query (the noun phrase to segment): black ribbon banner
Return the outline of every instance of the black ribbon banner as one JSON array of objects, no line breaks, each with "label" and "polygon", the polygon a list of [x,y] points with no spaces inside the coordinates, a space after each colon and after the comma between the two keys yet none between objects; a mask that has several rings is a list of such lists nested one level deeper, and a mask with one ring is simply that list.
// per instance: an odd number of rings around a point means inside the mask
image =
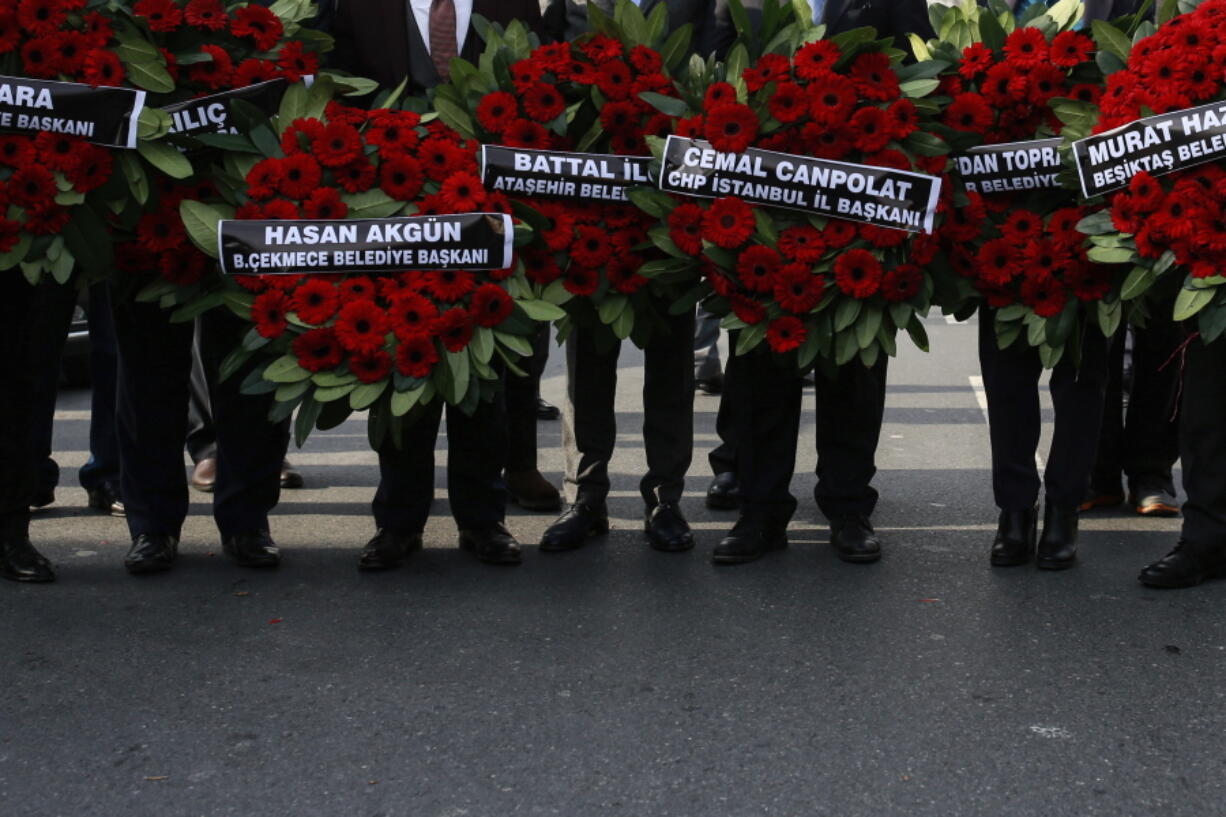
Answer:
[{"label": "black ribbon banner", "polygon": [[913,172],[815,158],[751,148],[742,153],[718,152],[707,141],[671,135],[666,142],[659,185],[663,191],[704,198],[736,196],[750,203],[787,208],[908,231],[931,233],[941,185],[940,178]]},{"label": "black ribbon banner", "polygon": [[140,90],[6,76],[0,76],[0,130],[26,132],[46,131],[73,135],[102,146],[135,149],[137,142],[137,121],[145,103],[145,91]]},{"label": "black ribbon banner", "polygon": [[594,201],[628,202],[627,190],[630,186],[648,184],[653,181],[648,174],[649,157],[636,157],[523,149],[484,144],[481,154],[482,180],[485,187],[514,195],[543,196]]},{"label": "black ribbon banner", "polygon": [[283,77],[216,94],[166,106],[162,109],[172,117],[171,133],[185,135],[239,132],[230,122],[230,102],[235,99],[243,99],[269,116],[276,114],[289,84]]},{"label": "black ribbon banner", "polygon": [[1214,103],[1139,119],[1121,127],[1074,142],[1073,149],[1083,193],[1088,198],[1126,187],[1132,177],[1144,170],[1155,176],[1164,175],[1198,165],[1226,158],[1226,103]]},{"label": "black ribbon banner", "polygon": [[218,226],[218,245],[222,271],[226,274],[288,274],[364,272],[373,273],[393,273],[409,270],[492,270],[508,268],[512,262],[513,225],[509,214],[471,213],[459,215],[415,216],[379,219],[326,220],[221,220]]},{"label": "black ribbon banner", "polygon": [[1059,188],[1057,177],[1063,166],[1058,150],[1062,140],[1058,138],[978,146],[955,158],[962,182],[968,191],[984,194],[1053,189]]}]

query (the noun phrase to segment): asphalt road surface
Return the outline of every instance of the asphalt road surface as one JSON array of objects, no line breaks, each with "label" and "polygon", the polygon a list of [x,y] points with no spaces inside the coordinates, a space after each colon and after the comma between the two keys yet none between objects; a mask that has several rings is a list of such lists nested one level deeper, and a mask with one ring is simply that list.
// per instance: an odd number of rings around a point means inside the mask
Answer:
[{"label": "asphalt road surface", "polygon": [[[690,554],[659,554],[647,548],[641,535],[641,356],[628,348],[624,358],[610,535],[575,553],[543,555],[530,545],[519,569],[484,567],[459,551],[441,490],[424,552],[398,572],[359,575],[356,555],[374,529],[368,510],[377,476],[360,421],[314,436],[293,456],[307,487],[284,494],[272,526],[286,558],[276,573],[243,571],[221,555],[204,494],[195,493],[180,562],[170,574],[134,579],[120,567],[128,538],[122,521],[88,513],[73,470],[86,458],[88,394],[62,394],[54,447],[65,472],[57,503],[35,517],[34,539],[60,570],[53,586],[0,586],[0,815],[374,815],[501,817],[505,815],[740,817],[744,815],[1214,815],[1226,813],[1226,582],[1173,593],[1144,589],[1134,574],[1174,544],[1179,520],[1145,520],[1119,509],[1083,518],[1082,564],[1066,573],[988,569],[987,550],[994,528],[985,419],[976,387],[975,328],[929,321],[934,356],[907,347],[890,367],[891,388],[879,456],[877,527],[887,552],[876,566],[838,562],[812,500],[814,453],[811,420],[801,439],[791,549],[750,565],[717,569],[707,556],[734,517],[703,508],[717,398],[696,396],[697,452],[684,506],[700,543]],[[540,423],[542,471],[560,482],[559,423]],[[535,543],[550,519],[515,511],[508,522],[523,543]],[[543,389],[560,402],[562,354],[554,353]]]}]

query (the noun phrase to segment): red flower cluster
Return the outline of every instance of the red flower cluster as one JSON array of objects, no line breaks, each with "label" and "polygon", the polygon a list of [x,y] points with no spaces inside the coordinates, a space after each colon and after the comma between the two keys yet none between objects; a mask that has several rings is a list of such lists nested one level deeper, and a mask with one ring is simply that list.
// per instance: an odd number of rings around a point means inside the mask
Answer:
[{"label": "red flower cluster", "polygon": [[[256,295],[250,315],[257,332],[268,339],[292,336],[290,347],[304,369],[316,372],[344,366],[365,384],[384,380],[394,370],[407,378],[428,378],[443,351],[457,352],[466,348],[477,327],[496,327],[510,317],[515,303],[499,282],[512,274],[509,269],[485,273],[448,270],[403,272],[374,279],[365,275],[240,276],[235,280]],[[297,119],[281,136],[282,157],[264,158],[246,175],[246,202],[237,209],[238,219],[345,219],[349,211],[344,195],[381,191],[395,201],[415,204],[418,213],[509,212],[509,204],[501,193],[486,191],[478,178],[475,147],[437,121],[422,126],[416,113],[382,109],[368,112],[331,103],[325,120]]]},{"label": "red flower cluster", "polygon": [[953,130],[974,133],[990,144],[1033,139],[1038,129],[1045,125],[1058,134],[1063,124],[1056,118],[1048,104],[1053,98],[1072,98],[1094,104],[1101,93],[1101,76],[1094,64],[1094,43],[1087,35],[1072,31],[1059,32],[1049,39],[1039,28],[1023,27],[1011,33],[1000,50],[994,51],[979,41],[965,48],[957,72],[943,77],[941,91],[952,98],[942,113],[942,123]]},{"label": "red flower cluster", "polygon": [[[743,322],[753,325],[768,321],[766,340],[772,350],[783,353],[801,346],[812,330],[813,315],[835,299],[850,298],[888,304],[910,301],[924,290],[923,264],[932,259],[937,244],[926,237],[913,238],[906,232],[836,219],[808,218],[794,211],[771,208],[760,211],[739,198],[731,196],[704,203],[686,202],[675,207],[666,220],[670,239],[684,254],[711,259],[703,268],[711,287]],[[913,160],[900,144],[919,127],[916,106],[903,96],[890,57],[884,52],[867,51],[846,62],[836,42],[823,40],[804,44],[791,58],[769,53],[742,73],[750,98],[742,104],[733,85],[717,82],[706,89],[700,114],[678,121],[677,134],[708,140],[718,150],[739,152],[752,147],[899,169],[943,170],[945,158]],[[758,218],[765,212],[778,239],[759,231]],[[704,241],[720,249],[712,253],[704,253]],[[909,257],[902,251],[908,243],[915,245]]]},{"label": "red flower cluster", "polygon": [[[285,39],[285,28],[281,19],[266,7],[254,4],[227,4],[220,0],[138,0],[132,7],[132,14],[147,27],[151,41],[161,49],[167,68],[179,89],[187,88],[196,93],[206,93],[249,85],[280,77],[292,82],[319,70],[318,55],[303,48],[303,42]],[[190,51],[183,48],[184,43],[190,43]]]},{"label": "red flower cluster", "polygon": [[1226,171],[1216,164],[1208,164],[1162,178],[1163,184],[1144,171],[1133,177],[1127,190],[1115,194],[1111,201],[1111,213],[1114,226],[1123,233],[1133,234],[1137,252],[1142,259],[1156,260],[1168,250],[1173,252],[1176,262],[1197,279],[1219,276],[1226,267]]},{"label": "red flower cluster", "polygon": [[158,177],[155,193],[141,215],[130,239],[115,243],[116,265],[120,272],[141,276],[153,273],[175,285],[189,287],[201,281],[213,266],[213,262],[190,242],[178,208],[184,199],[205,200],[216,198],[217,192],[211,181],[204,180],[193,183],[178,182],[163,175]]},{"label": "red flower cluster", "polygon": [[1111,291],[1113,279],[1112,268],[1088,260],[1084,237],[1075,227],[1087,213],[1083,208],[1067,206],[1046,214],[1018,206],[1019,201],[1009,196],[985,198],[970,192],[970,203],[958,211],[958,218],[950,221],[941,234],[952,268],[970,281],[989,306],[996,308],[1017,304],[1027,306],[1043,318],[1061,313],[1071,298],[1083,301],[1100,300]]},{"label": "red flower cluster", "polygon": [[116,43],[111,20],[98,10],[87,10],[88,0],[11,0],[0,5],[0,55],[13,54],[23,76],[39,79],[55,79],[99,85],[117,86],[123,83],[125,70],[115,50]]},{"label": "red flower cluster", "polygon": [[[583,43],[563,43],[540,46],[510,67],[514,90],[497,90],[482,97],[474,113],[481,141],[522,148],[572,150],[576,145],[575,132],[598,127],[602,135],[584,149],[623,155],[647,154],[646,136],[670,134],[674,120],[641,100],[638,93],[649,91],[675,96],[675,90],[663,71],[663,60],[657,52],[642,45],[627,50],[620,41],[598,34]],[[646,259],[634,249],[645,241],[655,218],[628,204],[567,200],[537,196],[514,196],[517,203],[539,212],[543,222],[533,245],[523,253],[527,279],[544,286],[560,278],[570,294],[587,297],[599,292],[634,293],[648,282],[638,271]],[[565,119],[567,108],[578,103],[583,111],[569,126]]]},{"label": "red flower cluster", "polygon": [[639,94],[646,91],[675,96],[672,84],[664,74],[662,57],[655,51],[642,45],[627,50],[620,41],[599,34],[582,43],[558,43],[539,47],[510,67],[514,93],[506,89],[487,94],[476,107],[476,121],[482,131],[481,141],[522,148],[571,150],[575,148],[576,138],[566,130],[564,116],[568,107],[577,102],[593,102],[593,118],[598,118],[603,133],[593,146],[596,151],[625,155],[646,155],[645,135],[668,135],[673,121],[640,99]]},{"label": "red flower cluster", "polygon": [[1130,51],[1126,69],[1108,76],[1105,91],[1100,102],[1101,115],[1094,132],[1109,130],[1152,113],[1164,113],[1194,106],[1222,98],[1226,68],[1226,0],[1206,0],[1192,12],[1176,16],[1160,27],[1154,34],[1135,43]]},{"label": "red flower cluster", "polygon": [[22,134],[0,135],[0,205],[0,252],[8,252],[18,245],[22,232],[32,236],[53,235],[62,231],[71,216],[71,208],[55,203],[61,182],[67,182],[75,192],[85,194],[104,184],[111,177],[112,157],[107,149],[89,144],[77,137],[41,131],[37,136]]}]

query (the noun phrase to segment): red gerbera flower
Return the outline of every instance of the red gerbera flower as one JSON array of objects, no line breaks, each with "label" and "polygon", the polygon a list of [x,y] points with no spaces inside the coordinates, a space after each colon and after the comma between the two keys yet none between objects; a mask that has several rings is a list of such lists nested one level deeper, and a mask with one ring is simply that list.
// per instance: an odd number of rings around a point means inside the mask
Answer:
[{"label": "red gerbera flower", "polygon": [[246,58],[233,70],[232,81],[235,87],[243,87],[274,79],[279,73],[274,63],[270,61],[254,58]]},{"label": "red gerbera flower", "polygon": [[252,303],[251,316],[258,334],[266,338],[275,338],[280,336],[289,328],[286,314],[289,309],[289,299],[283,291],[273,289],[258,295]]},{"label": "red gerbera flower", "polygon": [[794,55],[792,61],[798,76],[805,79],[816,79],[830,73],[841,56],[841,52],[836,44],[829,40],[820,40],[806,44],[798,49]]},{"label": "red gerbera flower", "polygon": [[438,310],[428,298],[413,292],[402,292],[392,298],[389,313],[396,337],[402,341],[411,336],[428,332],[438,316]]},{"label": "red gerbera flower", "polygon": [[879,290],[883,274],[881,265],[877,258],[867,251],[860,249],[851,249],[841,254],[834,263],[834,275],[835,283],[843,293],[858,299],[868,298]]},{"label": "red gerbera flower", "polygon": [[514,301],[503,288],[495,284],[487,283],[477,288],[473,295],[471,303],[471,312],[477,324],[483,327],[494,327],[500,324],[510,316],[514,309]]},{"label": "red gerbera flower", "polygon": [[747,148],[758,133],[758,117],[749,106],[736,103],[729,103],[714,107],[706,117],[704,135],[716,150],[740,152]]},{"label": "red gerbera flower", "polygon": [[838,75],[831,75],[823,78],[821,82],[808,86],[810,114],[816,122],[828,125],[846,120],[854,109],[858,99],[856,87],[850,80]]},{"label": "red gerbera flower", "polygon": [[598,272],[594,269],[572,265],[566,270],[563,285],[568,292],[581,297],[592,295],[599,286],[600,278]]},{"label": "red gerbera flower", "polygon": [[737,271],[741,284],[747,289],[753,292],[769,292],[774,289],[775,281],[774,274],[781,266],[782,260],[777,251],[769,247],[761,245],[754,245],[744,250],[737,259]]},{"label": "red gerbera flower", "polygon": [[189,25],[211,31],[220,31],[226,27],[227,16],[224,8],[219,0],[190,0],[185,9],[185,17]]},{"label": "red gerbera flower", "polygon": [[496,91],[483,97],[476,110],[477,119],[482,128],[493,133],[500,133],[518,118],[518,103],[514,95],[504,91]]},{"label": "red gerbera flower", "polygon": [[826,245],[821,232],[807,224],[787,228],[781,232],[777,244],[778,249],[783,255],[792,260],[812,264],[820,260],[826,249]]},{"label": "red gerbera flower", "polygon": [[423,182],[421,165],[417,160],[406,156],[389,159],[383,162],[379,169],[380,181],[380,187],[387,195],[399,201],[411,201],[420,193]]},{"label": "red gerbera flower", "polygon": [[318,372],[336,367],[342,361],[343,351],[332,328],[319,328],[309,330],[295,338],[291,346],[292,353],[296,356],[301,367],[312,372]]},{"label": "red gerbera flower", "polygon": [[144,17],[151,31],[160,32],[174,31],[181,23],[183,19],[183,12],[173,0],[139,0],[132,8],[132,12],[139,17]]},{"label": "red gerbera flower", "polygon": [[774,298],[784,310],[796,314],[806,314],[816,307],[823,297],[825,289],[825,280],[822,276],[813,274],[805,264],[794,263],[783,266],[777,273],[774,288]]},{"label": "red gerbera flower", "polygon": [[288,81],[297,82],[305,75],[310,75],[318,73],[319,67],[318,57],[314,53],[306,52],[301,42],[292,40],[285,43],[279,50],[277,63]]},{"label": "red gerbera flower", "polygon": [[976,271],[980,279],[994,287],[1003,287],[1009,283],[1020,270],[1020,254],[1012,241],[1005,239],[997,239],[987,242],[980,248],[976,256]]},{"label": "red gerbera flower", "polygon": [[917,295],[923,285],[923,274],[917,266],[910,264],[904,264],[887,271],[884,276],[881,287],[882,294],[887,302],[901,302],[909,299]]},{"label": "red gerbera flower", "polygon": [[946,109],[943,115],[943,123],[957,130],[979,133],[984,132],[993,122],[993,111],[984,97],[975,93],[965,93],[955,98]]},{"label": "red gerbera flower", "polygon": [[1011,212],[1000,229],[1003,236],[1016,244],[1022,244],[1041,235],[1043,228],[1042,219],[1034,212],[1023,209],[1018,209]]},{"label": "red gerbera flower", "polygon": [[72,183],[75,190],[80,193],[87,193],[105,184],[111,175],[113,162],[111,151],[100,147],[85,144],[78,153],[77,162],[65,171],[66,178]]},{"label": "red gerbera flower", "polygon": [[401,338],[396,351],[396,368],[404,376],[414,378],[427,378],[440,357],[433,341],[427,334],[415,334]]},{"label": "red gerbera flower", "polygon": [[306,218],[315,219],[344,219],[348,213],[348,205],[341,200],[339,192],[335,188],[327,187],[314,190],[303,203],[303,212]]},{"label": "red gerbera flower", "polygon": [[328,281],[316,278],[312,278],[299,286],[293,293],[291,308],[302,322],[314,325],[324,324],[335,315],[340,303],[340,298],[336,286]]},{"label": "red gerbera flower", "polygon": [[726,82],[715,82],[708,86],[704,94],[703,107],[706,112],[720,104],[733,103],[737,101],[736,89],[730,84]]},{"label": "red gerbera flower", "polygon": [[474,327],[472,317],[466,309],[458,307],[447,310],[435,321],[434,330],[447,350],[454,353],[463,350],[468,344],[471,339]]},{"label": "red gerbera flower", "polygon": [[374,182],[376,174],[375,167],[366,157],[362,156],[356,160],[334,171],[335,178],[342,189],[350,193],[364,192],[370,189]]},{"label": "red gerbera flower", "polygon": [[667,218],[670,238],[681,251],[693,256],[700,255],[702,248],[702,230],[703,210],[699,205],[692,203],[683,203],[674,208]]},{"label": "red gerbera flower", "polygon": [[251,38],[256,48],[262,51],[270,50],[279,42],[284,30],[281,20],[269,10],[259,5],[250,4],[235,11],[230,25],[230,31],[234,36]]},{"label": "red gerbera flower", "polygon": [[352,355],[349,360],[349,368],[361,383],[373,383],[381,381],[389,375],[391,367],[391,358],[382,348],[369,353],[360,353]]},{"label": "red gerbera flower", "polygon": [[369,354],[382,347],[390,327],[386,313],[371,300],[361,299],[344,304],[339,310],[334,327],[336,335],[342,346],[352,352]]},{"label": "red gerbera flower", "polygon": [[464,213],[476,211],[484,202],[486,198],[486,193],[479,178],[472,174],[466,173],[459,173],[450,177],[442,183],[439,193],[447,206],[455,213]]},{"label": "red gerbera flower", "polygon": [[523,95],[522,102],[525,113],[531,118],[541,123],[548,123],[554,120],[566,110],[566,103],[558,89],[551,85],[540,83],[528,89]]},{"label": "red gerbera flower", "polygon": [[305,154],[295,154],[279,160],[279,177],[277,183],[279,191],[287,197],[295,199],[304,199],[320,185],[322,178],[322,168],[312,156]]},{"label": "red gerbera flower", "polygon": [[738,247],[747,241],[752,234],[756,226],[753,210],[741,199],[734,197],[724,197],[714,201],[703,216],[703,238],[721,247],[729,249]]},{"label": "red gerbera flower", "polygon": [[312,141],[312,152],[320,163],[327,167],[339,167],[354,161],[362,155],[362,139],[357,129],[345,124],[332,123],[324,127]]},{"label": "red gerbera flower", "polygon": [[207,61],[194,63],[189,66],[189,75],[191,80],[213,89],[229,86],[233,72],[233,63],[228,53],[222,47],[207,44],[200,47],[200,52],[212,58]]},{"label": "red gerbera flower", "polygon": [[802,345],[806,339],[807,333],[806,327],[800,319],[790,316],[784,316],[771,321],[766,332],[766,338],[769,346],[775,353],[784,353],[795,349]]},{"label": "red gerbera flower", "polygon": [[475,286],[475,277],[472,272],[460,270],[440,270],[428,272],[425,278],[425,286],[428,291],[440,300],[447,302],[455,302],[462,299],[472,292]]},{"label": "red gerbera flower", "polygon": [[506,146],[533,149],[547,148],[549,144],[549,133],[544,127],[537,123],[527,119],[516,119],[503,133],[503,141]]},{"label": "red gerbera flower", "polygon": [[[177,211],[160,210],[144,214],[138,222],[137,238],[146,249],[159,252],[180,249],[186,242],[186,233],[182,220]],[[23,171],[19,170],[14,175],[14,179]]]},{"label": "red gerbera flower", "polygon": [[1023,280],[1020,293],[1023,303],[1032,309],[1041,317],[1051,317],[1058,314],[1064,309],[1067,299],[1064,289],[1054,277],[1047,275],[1041,276],[1028,276]]},{"label": "red gerbera flower", "polygon": [[606,228],[593,226],[578,226],[575,231],[575,237],[570,247],[570,255],[576,263],[588,267],[598,267],[607,262],[612,252],[612,248]]},{"label": "red gerbera flower", "polygon": [[1063,68],[1072,68],[1090,59],[1094,50],[1094,41],[1079,32],[1065,31],[1056,35],[1051,44],[1049,58],[1051,64]]},{"label": "red gerbera flower", "polygon": [[1027,65],[1040,63],[1048,59],[1049,51],[1047,40],[1042,31],[1033,27],[1024,27],[1017,29],[1006,37],[1004,49],[1006,55],[1009,60],[1020,65]]},{"label": "red gerbera flower", "polygon": [[867,99],[879,101],[890,101],[898,98],[900,94],[898,79],[891,66],[890,57],[883,52],[868,52],[857,57],[852,64],[849,74],[861,96]]}]

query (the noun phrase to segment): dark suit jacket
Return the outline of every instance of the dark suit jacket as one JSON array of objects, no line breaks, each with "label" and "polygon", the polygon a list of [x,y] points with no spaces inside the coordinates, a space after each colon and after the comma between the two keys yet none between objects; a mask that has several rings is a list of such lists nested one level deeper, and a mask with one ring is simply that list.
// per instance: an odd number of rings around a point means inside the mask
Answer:
[{"label": "dark suit jacket", "polygon": [[[1111,20],[1125,15],[1137,13],[1143,0],[1085,0],[1085,17],[1088,22],[1096,19]],[[1147,16],[1152,17],[1157,6],[1161,5],[1162,0],[1155,0]]]},{"label": "dark suit jacket", "polygon": [[[430,57],[407,0],[336,0],[332,31],[337,44],[330,61],[330,66],[376,80],[387,89],[393,88],[408,76],[407,94],[417,95],[438,84],[441,79]],[[505,26],[518,18],[539,35],[543,35],[538,0],[473,0],[473,14]],[[484,46],[471,22],[460,56],[475,64]]]},{"label": "dark suit jacket", "polygon": [[[735,39],[736,33],[725,0],[642,0],[641,7],[645,15],[649,15],[655,6],[662,2],[668,7],[669,33],[687,23],[693,24],[691,51],[705,57],[713,53],[721,57]],[[547,0],[544,16],[547,37],[554,41],[571,40],[588,30],[587,8],[588,0]],[[759,15],[760,0],[743,0],[752,21]],[[603,11],[612,16],[614,3],[610,0],[589,0]]]},{"label": "dark suit jacket", "polygon": [[[929,19],[926,0],[827,0],[822,20],[827,26],[827,36],[870,25],[883,37],[905,38],[907,34],[914,33],[926,40],[935,36]],[[900,46],[909,51],[907,44],[900,39]]]}]

